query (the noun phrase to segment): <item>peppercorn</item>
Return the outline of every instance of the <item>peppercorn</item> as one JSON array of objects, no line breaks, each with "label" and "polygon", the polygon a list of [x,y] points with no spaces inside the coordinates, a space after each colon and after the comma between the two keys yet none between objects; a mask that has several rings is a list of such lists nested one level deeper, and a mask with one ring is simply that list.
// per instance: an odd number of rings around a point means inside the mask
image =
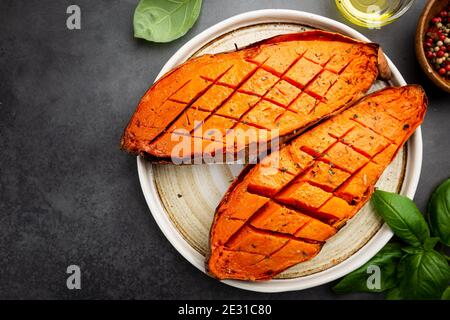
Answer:
[{"label": "peppercorn", "polygon": [[449,54],[450,50],[450,18],[449,14],[450,10],[450,2],[449,5],[436,16],[431,19],[428,30],[426,32],[426,36],[423,45],[426,57],[437,72],[437,73],[446,78],[450,79],[450,58]]}]

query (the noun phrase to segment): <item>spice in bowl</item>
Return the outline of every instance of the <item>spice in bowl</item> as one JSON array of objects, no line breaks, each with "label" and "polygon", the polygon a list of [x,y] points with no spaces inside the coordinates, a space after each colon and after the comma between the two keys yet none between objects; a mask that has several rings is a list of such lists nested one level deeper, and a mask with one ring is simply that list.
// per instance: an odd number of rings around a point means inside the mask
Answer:
[{"label": "spice in bowl", "polygon": [[450,5],[446,6],[439,14],[431,19],[429,27],[427,31],[424,43],[425,55],[433,68],[438,72],[438,74],[447,79],[450,79],[450,9]]}]

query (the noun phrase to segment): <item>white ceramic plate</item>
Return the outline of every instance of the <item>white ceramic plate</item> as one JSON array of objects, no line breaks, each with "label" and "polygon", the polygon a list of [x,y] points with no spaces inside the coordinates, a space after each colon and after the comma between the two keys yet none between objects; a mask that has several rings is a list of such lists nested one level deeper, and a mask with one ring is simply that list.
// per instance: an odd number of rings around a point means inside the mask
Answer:
[{"label": "white ceramic plate", "polygon": [[[215,208],[233,179],[242,169],[243,165],[196,165],[190,166],[152,165],[138,156],[137,162],[140,181],[145,198],[153,216],[164,234],[174,247],[190,262],[200,270],[205,272],[204,264],[208,243],[208,235]],[[229,285],[249,290],[263,292],[277,292],[310,288],[339,278],[359,267],[376,254],[392,237],[392,232],[380,219],[368,203],[352,220],[325,244],[321,252],[313,259],[288,269],[275,279],[264,282],[249,282],[229,280],[223,282]],[[341,33],[363,41],[370,41],[366,37],[346,25],[324,17],[299,11],[270,9],[249,12],[235,16],[219,23],[196,36],[175,53],[162,69],[157,78],[194,55],[227,51],[235,48],[235,44],[239,47],[279,34],[303,31],[312,27]],[[420,127],[380,179],[377,185],[384,190],[399,192],[412,198],[415,192],[420,174],[422,158],[422,143]],[[405,81],[393,63],[388,59],[393,75],[391,83],[377,81],[371,90],[376,90],[388,85],[406,85]]]}]

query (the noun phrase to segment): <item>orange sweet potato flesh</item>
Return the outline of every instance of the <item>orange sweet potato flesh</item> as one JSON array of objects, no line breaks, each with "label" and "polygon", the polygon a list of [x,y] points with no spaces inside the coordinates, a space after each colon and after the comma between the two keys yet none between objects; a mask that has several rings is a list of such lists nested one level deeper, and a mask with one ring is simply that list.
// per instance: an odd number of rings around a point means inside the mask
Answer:
[{"label": "orange sweet potato flesh", "polygon": [[[237,51],[211,55],[204,55],[190,60],[171,71],[154,84],[142,98],[123,135],[121,144],[123,149],[134,154],[142,155],[156,162],[170,161],[170,159],[192,157],[204,154],[206,148],[210,155],[236,153],[247,148],[249,144],[277,138],[286,138],[294,136],[313,124],[338,112],[363,96],[379,75],[389,76],[387,64],[377,44],[365,43],[337,34],[317,30],[273,37]],[[255,135],[240,143],[235,143],[228,148],[224,145],[230,134],[229,129],[255,130]],[[180,156],[175,150],[177,143],[189,135],[191,151]],[[279,130],[272,136],[263,131],[272,129]],[[216,129],[213,137],[207,135],[211,129]]]},{"label": "orange sweet potato flesh", "polygon": [[206,264],[211,275],[220,279],[263,280],[269,279],[293,265],[310,259],[317,255],[325,241],[332,236],[368,201],[381,174],[422,121],[426,110],[427,99],[421,86],[412,85],[404,87],[387,88],[367,96],[343,112],[323,122],[289,142],[254,166],[248,166],[232,185],[217,208],[210,234],[210,254]]}]

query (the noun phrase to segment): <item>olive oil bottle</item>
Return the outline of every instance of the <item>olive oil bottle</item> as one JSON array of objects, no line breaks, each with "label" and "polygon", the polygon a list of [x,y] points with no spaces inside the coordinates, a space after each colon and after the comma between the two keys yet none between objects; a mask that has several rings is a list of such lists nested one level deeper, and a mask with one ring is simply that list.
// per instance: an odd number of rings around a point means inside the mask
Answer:
[{"label": "olive oil bottle", "polygon": [[377,29],[392,22],[398,18],[410,8],[414,1],[415,0],[336,0],[337,7],[346,19],[357,25],[373,29]]}]

